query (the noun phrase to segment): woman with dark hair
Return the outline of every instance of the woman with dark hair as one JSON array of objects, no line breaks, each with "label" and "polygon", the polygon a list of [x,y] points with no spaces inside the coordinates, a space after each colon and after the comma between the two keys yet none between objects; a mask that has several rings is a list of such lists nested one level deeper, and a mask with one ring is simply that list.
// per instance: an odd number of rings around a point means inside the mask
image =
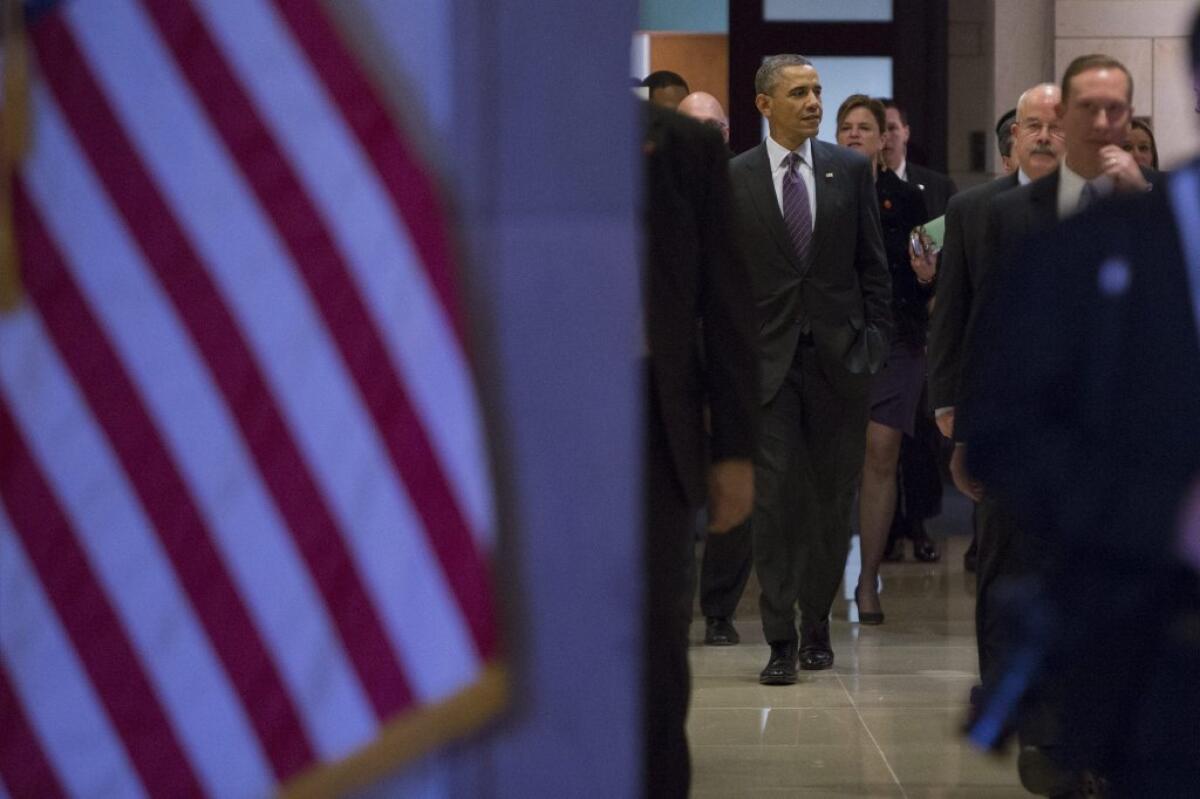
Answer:
[{"label": "woman with dark hair", "polygon": [[862,568],[855,596],[861,624],[882,624],[884,616],[879,602],[877,580],[896,503],[897,491],[897,467],[903,435],[912,435],[926,371],[925,352],[928,301],[932,295],[936,261],[926,250],[919,257],[910,247],[910,232],[929,219],[921,191],[882,167],[882,133],[887,122],[883,104],[865,95],[857,94],[846,98],[837,112],[837,144],[863,153],[873,164],[884,242],[893,287],[892,306],[895,328],[889,360],[872,381],[872,393],[859,505]]},{"label": "woman with dark hair", "polygon": [[1153,132],[1147,120],[1143,118],[1132,118],[1123,147],[1124,150],[1131,153],[1139,166],[1157,171],[1159,167],[1157,147]]}]

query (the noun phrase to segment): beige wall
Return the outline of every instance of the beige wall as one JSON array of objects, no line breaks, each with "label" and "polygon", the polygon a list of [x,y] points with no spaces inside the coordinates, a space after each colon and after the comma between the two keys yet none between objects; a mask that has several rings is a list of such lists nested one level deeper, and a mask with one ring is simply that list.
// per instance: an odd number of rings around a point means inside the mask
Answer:
[{"label": "beige wall", "polygon": [[1103,52],[1119,58],[1132,73],[1135,87],[1134,106],[1138,115],[1151,117],[1160,154],[1160,163],[1165,167],[1200,150],[1200,122],[1194,112],[1194,100],[1187,68],[1187,31],[1198,5],[1192,0],[1057,0],[1055,12],[1055,72],[1059,76],[1073,57],[1092,52]]},{"label": "beige wall", "polygon": [[1091,52],[1104,52],[1122,60],[1134,75],[1136,114],[1152,117],[1163,167],[1200,150],[1200,121],[1193,112],[1194,102],[1187,70],[1187,29],[1198,5],[1192,0],[951,0],[950,5],[950,130],[949,153],[951,171],[962,186],[986,179],[987,175],[968,172],[967,142],[971,131],[987,130],[988,169],[995,171],[997,161],[993,128],[998,115],[1014,105],[1021,92],[1040,81],[1058,81],[1072,57]]}]

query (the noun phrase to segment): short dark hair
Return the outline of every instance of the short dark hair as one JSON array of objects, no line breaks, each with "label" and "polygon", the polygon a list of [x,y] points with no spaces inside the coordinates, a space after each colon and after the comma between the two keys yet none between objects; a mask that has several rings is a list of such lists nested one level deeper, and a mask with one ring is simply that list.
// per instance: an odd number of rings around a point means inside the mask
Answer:
[{"label": "short dark hair", "polygon": [[754,84],[756,94],[770,94],[778,78],[780,72],[785,68],[792,66],[814,66],[810,60],[800,55],[794,54],[778,54],[765,57],[756,73]]},{"label": "short dark hair", "polygon": [[896,110],[900,118],[901,124],[907,127],[909,124],[906,111],[892,98],[880,97],[879,100],[885,109],[892,109]]},{"label": "short dark hair", "polygon": [[1104,54],[1090,54],[1076,57],[1068,66],[1064,73],[1061,86],[1062,102],[1065,107],[1069,98],[1069,89],[1071,80],[1081,73],[1097,69],[1118,69],[1126,75],[1128,86],[1128,100],[1132,102],[1133,92],[1133,79],[1131,74],[1128,70],[1119,60]]},{"label": "short dark hair", "polygon": [[675,86],[681,87],[690,94],[690,90],[684,78],[677,73],[667,70],[659,70],[649,74],[642,80],[641,85],[648,88],[652,92],[655,90]]},{"label": "short dark hair", "polygon": [[1009,157],[1011,154],[1013,141],[1013,136],[1011,128],[1016,119],[1017,109],[1013,108],[1005,112],[997,121],[995,130],[997,138],[997,143],[1000,154],[1005,157]]},{"label": "short dark hair", "polygon": [[879,127],[879,132],[882,134],[886,128],[886,120],[885,107],[878,99],[872,98],[864,94],[852,94],[844,100],[837,112],[836,119],[837,128],[840,128],[844,118],[850,111],[860,107],[866,108],[875,118]]},{"label": "short dark hair", "polygon": [[1150,144],[1152,159],[1152,168],[1158,171],[1159,165],[1159,160],[1156,139],[1148,119],[1144,117],[1136,117],[1131,120],[1131,128],[1141,130],[1148,136]]}]

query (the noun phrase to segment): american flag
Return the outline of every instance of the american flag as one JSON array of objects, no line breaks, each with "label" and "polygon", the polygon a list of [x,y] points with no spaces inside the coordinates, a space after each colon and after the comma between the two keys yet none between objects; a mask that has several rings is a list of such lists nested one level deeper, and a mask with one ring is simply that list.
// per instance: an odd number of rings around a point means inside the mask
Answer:
[{"label": "american flag", "polygon": [[0,317],[0,797],[235,797],[334,794],[481,721],[504,702],[489,566],[494,517],[482,422],[465,345],[447,229],[432,181],[316,0],[73,0],[31,19],[30,150],[17,168],[11,191],[24,301]]}]

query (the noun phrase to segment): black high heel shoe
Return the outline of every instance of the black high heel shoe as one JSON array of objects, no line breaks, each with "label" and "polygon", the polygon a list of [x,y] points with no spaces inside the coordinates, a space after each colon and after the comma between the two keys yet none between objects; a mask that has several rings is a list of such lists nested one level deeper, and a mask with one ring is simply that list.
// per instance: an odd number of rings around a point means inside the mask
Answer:
[{"label": "black high heel shoe", "polygon": [[856,605],[858,609],[859,624],[875,626],[880,625],[884,622],[884,614],[882,611],[874,612],[866,612],[861,609],[861,603],[859,600],[859,590],[857,586],[854,593]]}]

